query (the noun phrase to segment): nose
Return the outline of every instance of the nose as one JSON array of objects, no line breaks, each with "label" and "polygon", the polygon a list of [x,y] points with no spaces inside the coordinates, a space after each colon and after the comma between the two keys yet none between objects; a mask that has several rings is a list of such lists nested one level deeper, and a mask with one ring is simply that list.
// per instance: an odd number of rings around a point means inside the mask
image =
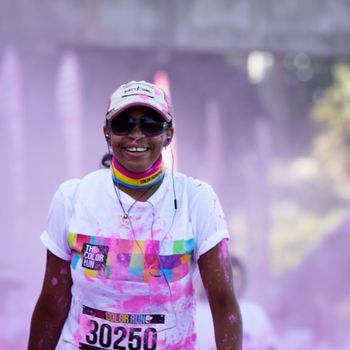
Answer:
[{"label": "nose", "polygon": [[137,140],[144,137],[145,135],[143,134],[139,124],[136,124],[131,131],[128,136],[132,139]]}]

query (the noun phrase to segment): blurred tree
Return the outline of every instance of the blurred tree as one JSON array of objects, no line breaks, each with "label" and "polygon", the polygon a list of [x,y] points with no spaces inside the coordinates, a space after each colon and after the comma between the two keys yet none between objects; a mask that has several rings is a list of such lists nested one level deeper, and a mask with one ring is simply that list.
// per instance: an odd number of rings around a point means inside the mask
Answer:
[{"label": "blurred tree", "polygon": [[272,220],[274,224],[272,227],[270,235],[271,259],[271,268],[274,276],[283,276],[285,273],[295,269],[304,261],[309,254],[318,249],[325,238],[339,226],[346,214],[342,208],[333,208],[329,212],[322,215],[307,208],[301,206],[297,203],[292,201],[281,201],[272,205]]},{"label": "blurred tree", "polygon": [[[350,196],[350,66],[343,63],[334,63],[332,70],[332,82],[322,78],[328,76],[329,66],[326,64],[319,69],[317,82],[301,85],[303,93],[307,93],[309,97],[312,120],[316,125],[316,130],[309,135],[311,152],[304,148],[304,156],[290,159],[278,157],[273,159],[269,173],[269,179],[272,187],[271,218],[271,228],[269,237],[270,265],[272,276],[282,276],[299,266],[309,254],[321,244],[325,237],[339,225],[346,215]],[[247,254],[247,245],[246,238],[248,229],[237,224],[237,214],[230,221],[231,230],[236,233],[235,245],[243,257]],[[311,96],[316,95],[320,89],[325,89],[321,97],[313,106]],[[300,122],[296,129],[301,130],[305,124],[305,119]]]},{"label": "blurred tree", "polygon": [[334,83],[326,90],[324,95],[313,109],[312,114],[313,119],[318,126],[319,130],[313,145],[313,154],[320,164],[322,170],[320,174],[322,180],[331,184],[333,190],[339,197],[346,200],[350,200],[350,100],[350,64],[338,63],[333,66],[333,75]]}]

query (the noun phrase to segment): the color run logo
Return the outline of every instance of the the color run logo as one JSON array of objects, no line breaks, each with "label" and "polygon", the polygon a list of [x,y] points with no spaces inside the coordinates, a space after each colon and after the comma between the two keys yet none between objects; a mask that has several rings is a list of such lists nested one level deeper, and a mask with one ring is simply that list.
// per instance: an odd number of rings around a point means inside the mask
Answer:
[{"label": "the color run logo", "polygon": [[100,270],[105,267],[109,248],[108,246],[99,245],[95,245],[86,243],[84,243],[82,253],[83,253],[82,266],[88,269],[95,270]]}]

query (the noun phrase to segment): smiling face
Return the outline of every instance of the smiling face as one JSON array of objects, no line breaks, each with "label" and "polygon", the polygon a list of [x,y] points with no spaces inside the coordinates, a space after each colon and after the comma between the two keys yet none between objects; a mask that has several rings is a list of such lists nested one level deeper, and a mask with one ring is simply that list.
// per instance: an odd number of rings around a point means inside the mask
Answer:
[{"label": "smiling face", "polygon": [[[138,173],[145,171],[151,167],[159,157],[164,146],[168,145],[167,137],[173,135],[173,128],[167,128],[166,130],[155,136],[147,136],[142,133],[139,126],[135,126],[132,131],[125,135],[117,135],[105,125],[104,130],[104,135],[109,134],[109,142],[113,155],[119,162],[124,167],[131,172]],[[136,106],[127,109],[123,113],[137,121],[138,121],[142,118],[153,116],[155,112],[149,108],[141,106]],[[118,115],[116,118],[122,117],[122,115]]]}]

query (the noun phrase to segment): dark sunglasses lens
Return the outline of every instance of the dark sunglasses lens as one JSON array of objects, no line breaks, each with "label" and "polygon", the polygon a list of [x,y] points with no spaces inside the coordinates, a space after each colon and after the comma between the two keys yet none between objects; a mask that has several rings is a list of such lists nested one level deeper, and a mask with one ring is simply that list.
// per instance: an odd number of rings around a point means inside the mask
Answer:
[{"label": "dark sunglasses lens", "polygon": [[142,117],[140,121],[140,123],[141,129],[144,134],[149,136],[162,134],[161,133],[165,130],[165,123],[161,121],[156,120],[152,117]]},{"label": "dark sunglasses lens", "polygon": [[117,135],[127,135],[132,132],[136,125],[138,125],[142,133],[148,136],[153,136],[158,135],[165,131],[166,127],[166,123],[162,119],[161,117],[145,116],[138,120],[136,120],[132,117],[125,114],[121,114],[112,121],[110,125],[111,132]]},{"label": "dark sunglasses lens", "polygon": [[134,119],[126,115],[121,115],[116,118],[116,119],[112,121],[111,126],[111,130],[114,134],[119,135],[126,135],[133,131],[134,126],[135,128],[135,123]]}]

